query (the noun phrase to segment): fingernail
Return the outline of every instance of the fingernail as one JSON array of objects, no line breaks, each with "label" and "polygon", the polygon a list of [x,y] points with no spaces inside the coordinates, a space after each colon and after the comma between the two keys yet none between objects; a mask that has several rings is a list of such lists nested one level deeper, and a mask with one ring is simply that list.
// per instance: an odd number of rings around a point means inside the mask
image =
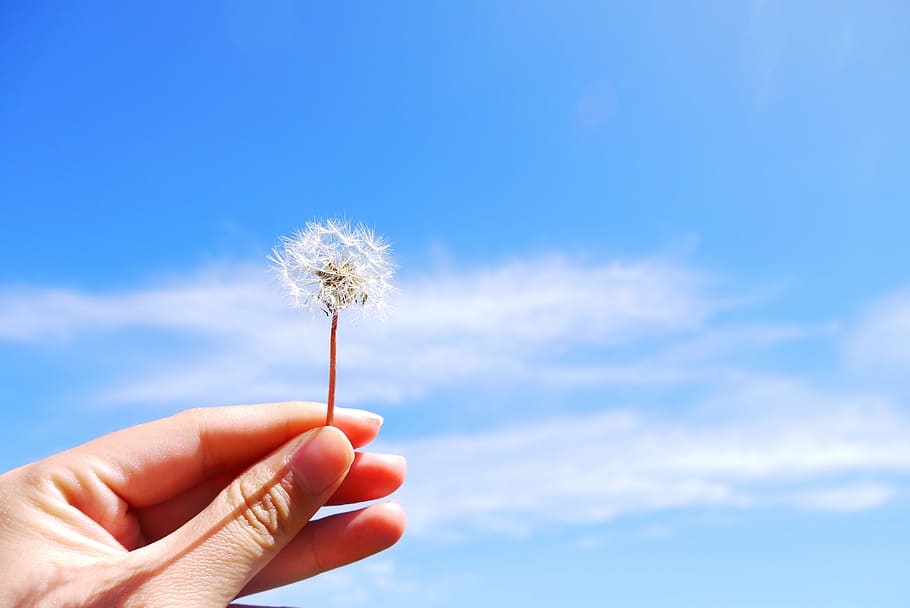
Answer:
[{"label": "fingernail", "polygon": [[373,457],[378,459],[388,465],[394,467],[404,469],[406,468],[407,464],[406,458],[404,456],[395,454],[380,454],[374,453]]},{"label": "fingernail", "polygon": [[333,427],[320,427],[305,434],[302,442],[289,457],[288,463],[293,475],[293,482],[299,485],[301,490],[312,496],[320,496],[332,487],[348,470],[354,458],[353,450],[349,441],[341,431]]},{"label": "fingernail", "polygon": [[384,418],[380,415],[370,411],[352,408],[346,408],[348,412],[349,412],[361,418],[371,422],[376,423],[380,426],[384,423]]}]

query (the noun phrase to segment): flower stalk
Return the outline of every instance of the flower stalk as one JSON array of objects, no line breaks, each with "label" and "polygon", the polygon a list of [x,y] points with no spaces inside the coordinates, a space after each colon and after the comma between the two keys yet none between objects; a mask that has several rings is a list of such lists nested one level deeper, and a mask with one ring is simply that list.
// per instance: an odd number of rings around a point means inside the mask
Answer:
[{"label": "flower stalk", "polygon": [[352,228],[347,222],[329,220],[324,223],[309,222],[305,229],[290,237],[281,237],[279,244],[269,257],[274,270],[290,295],[292,307],[319,310],[331,318],[328,392],[326,426],[332,425],[334,420],[337,336],[339,313],[355,304],[364,309],[379,309],[383,304],[384,297],[392,288],[389,281],[394,268],[388,254],[389,245],[370,230],[361,225]]},{"label": "flower stalk", "polygon": [[326,426],[332,426],[334,419],[335,386],[336,380],[336,352],[338,316],[338,312],[336,310],[332,315],[330,335],[330,356],[329,371]]}]

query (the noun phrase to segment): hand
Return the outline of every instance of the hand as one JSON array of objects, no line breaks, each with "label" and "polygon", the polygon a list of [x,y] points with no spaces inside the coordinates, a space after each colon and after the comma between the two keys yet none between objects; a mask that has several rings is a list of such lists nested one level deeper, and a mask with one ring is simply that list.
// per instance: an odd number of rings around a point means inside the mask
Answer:
[{"label": "hand", "polygon": [[365,411],[337,409],[334,427],[323,427],[326,406],[305,402],[190,410],[165,419],[123,430],[0,476],[0,593],[4,606],[145,607],[225,608],[235,597],[287,584],[369,556],[394,544],[404,531],[404,515],[397,503],[383,503],[307,523],[321,506],[382,498],[396,489],[403,481],[405,464],[401,457],[352,450],[370,442],[378,432],[382,419]]}]

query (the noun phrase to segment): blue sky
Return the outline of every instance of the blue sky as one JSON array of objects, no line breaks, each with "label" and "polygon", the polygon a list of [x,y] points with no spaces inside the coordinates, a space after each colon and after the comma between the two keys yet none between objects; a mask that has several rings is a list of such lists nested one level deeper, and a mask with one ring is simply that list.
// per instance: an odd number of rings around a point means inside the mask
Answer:
[{"label": "blue sky", "polygon": [[283,399],[324,399],[326,323],[288,310],[264,259],[279,237],[320,216],[367,222],[392,241],[399,269],[393,313],[383,322],[341,320],[338,403],[375,409],[387,417],[380,448],[407,454],[410,478],[397,496],[409,512],[409,530],[399,546],[363,563],[265,596],[274,603],[455,606],[905,606],[910,599],[905,573],[910,455],[910,275],[907,269],[910,9],[900,2],[474,2],[335,5],[273,1],[31,4],[0,8],[0,295],[0,461],[7,469],[117,428],[195,406]]}]

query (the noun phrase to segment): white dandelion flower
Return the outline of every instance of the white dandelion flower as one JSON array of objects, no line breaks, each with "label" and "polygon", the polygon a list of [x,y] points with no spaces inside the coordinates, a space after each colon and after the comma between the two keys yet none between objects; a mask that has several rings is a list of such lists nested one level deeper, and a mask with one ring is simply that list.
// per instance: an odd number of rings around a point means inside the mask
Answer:
[{"label": "white dandelion flower", "polygon": [[338,313],[356,304],[365,309],[381,310],[386,295],[392,290],[390,281],[394,268],[389,255],[389,245],[371,230],[361,225],[353,227],[345,221],[328,220],[324,223],[308,222],[306,228],[289,237],[281,237],[280,242],[269,257],[274,270],[290,295],[294,307],[320,310],[332,318],[330,338],[330,360],[327,425],[332,424],[334,403],[336,345]]},{"label": "white dandelion flower", "polygon": [[298,308],[320,309],[329,317],[355,304],[365,308],[381,309],[385,297],[391,289],[390,281],[394,268],[389,255],[389,245],[371,230],[361,225],[353,227],[345,221],[329,220],[322,224],[308,221],[306,228],[289,237],[281,237],[279,246],[274,249],[270,257],[275,271],[291,296],[293,305]]}]

